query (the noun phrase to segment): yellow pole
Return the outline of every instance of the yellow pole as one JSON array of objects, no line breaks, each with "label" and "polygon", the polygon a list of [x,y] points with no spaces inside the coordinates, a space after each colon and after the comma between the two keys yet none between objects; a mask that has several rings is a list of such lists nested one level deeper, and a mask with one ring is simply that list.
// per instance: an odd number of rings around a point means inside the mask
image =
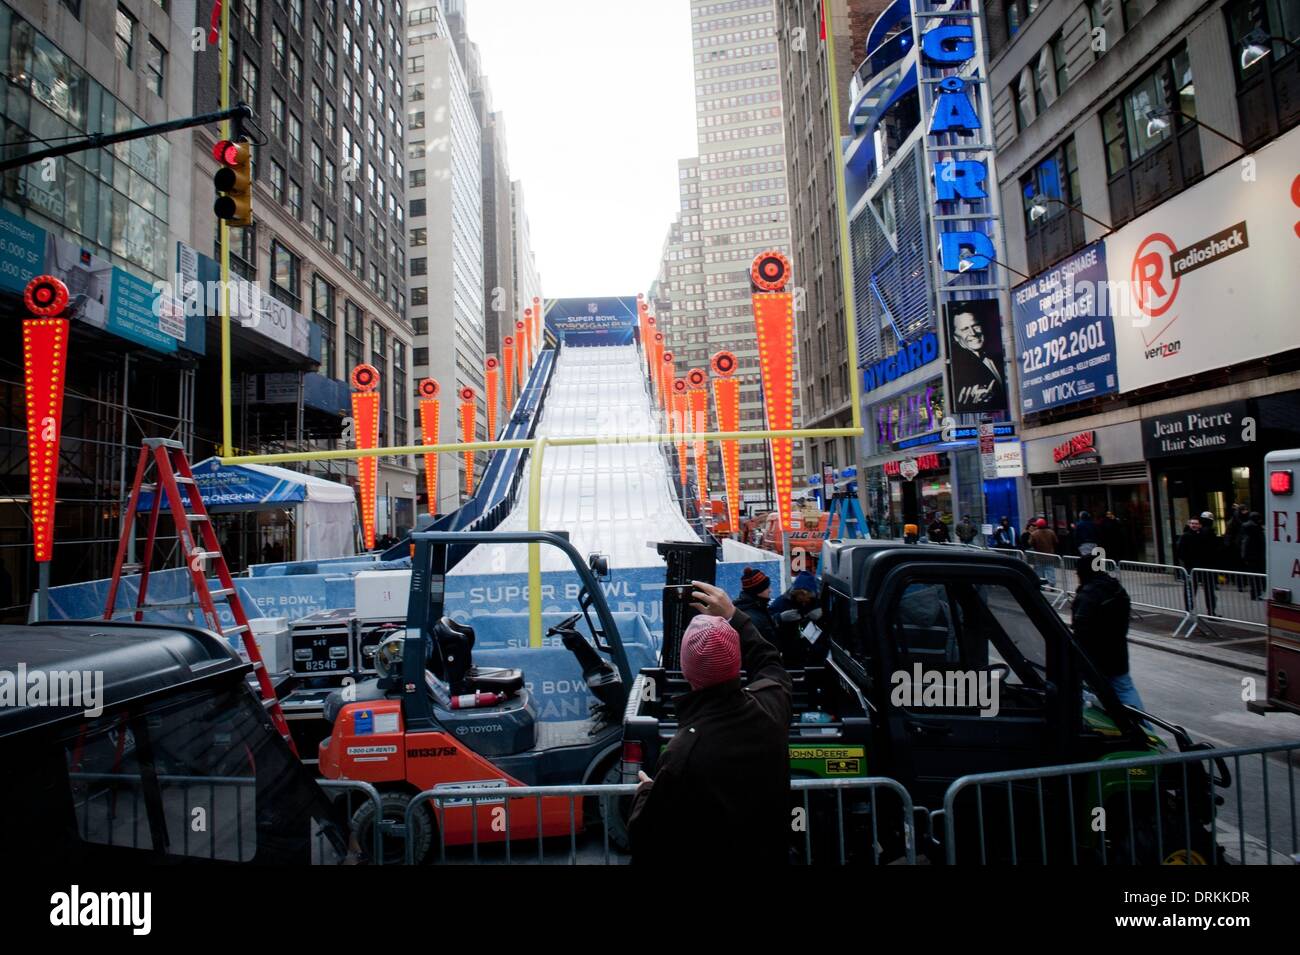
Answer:
[{"label": "yellow pole", "polygon": [[833,122],[835,179],[840,245],[841,278],[844,292],[845,333],[850,374],[851,412],[852,427],[861,435],[861,400],[852,269],[851,240],[848,224],[847,192],[839,139],[839,127],[843,118],[840,109],[834,50],[834,40],[830,4],[823,0],[822,10],[826,29],[826,48],[830,105]]},{"label": "yellow pole", "polygon": [[[279,464],[309,461],[340,460],[368,457],[401,456],[431,453],[456,453],[468,451],[487,451],[535,447],[535,440],[512,440],[462,442],[427,445],[384,446],[362,449],[340,449],[310,452],[294,452],[220,457],[221,464]],[[550,437],[545,440],[548,446],[575,446],[670,443],[681,441],[757,441],[778,438],[819,438],[860,436],[861,428],[842,427],[834,428],[672,433],[629,435]]]},{"label": "yellow pole", "polygon": [[[220,264],[220,279],[221,287],[219,316],[221,340],[222,396],[222,455],[230,455],[233,450],[231,381],[232,377],[231,356],[229,287],[230,275],[229,240],[229,226],[223,218],[219,224]],[[230,66],[229,45],[229,2],[222,4],[220,27],[219,67],[220,85],[220,109],[229,109]],[[232,133],[230,120],[223,120],[221,127],[221,139],[228,139]]]},{"label": "yellow pole", "polygon": [[[542,643],[540,544],[530,543],[528,547],[528,580],[530,631],[529,648],[541,648]],[[529,482],[528,526],[529,531],[540,531],[542,472],[543,458],[548,439],[539,436],[532,442]]]}]

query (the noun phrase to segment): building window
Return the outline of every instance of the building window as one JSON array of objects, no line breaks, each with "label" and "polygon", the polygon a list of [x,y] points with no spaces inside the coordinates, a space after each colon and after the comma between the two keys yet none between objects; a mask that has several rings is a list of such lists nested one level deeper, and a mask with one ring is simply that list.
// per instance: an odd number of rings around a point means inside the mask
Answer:
[{"label": "building window", "polygon": [[1300,123],[1300,14],[1300,5],[1293,0],[1236,0],[1225,7],[1236,80],[1241,139],[1248,149],[1254,149]]},{"label": "building window", "polygon": [[301,311],[300,286],[300,259],[278,240],[273,240],[271,246],[272,271],[271,280],[271,292],[274,297],[296,311]]},{"label": "building window", "polygon": [[348,377],[352,369],[363,362],[363,350],[364,346],[363,335],[364,314],[359,305],[349,301],[345,309],[345,356],[347,364],[344,370],[344,378]]},{"label": "building window", "polygon": [[290,210],[297,219],[301,220],[302,216],[302,190],[300,185],[294,180],[290,180],[288,192],[288,206]]},{"label": "building window", "polygon": [[301,161],[302,157],[302,127],[301,120],[295,115],[290,112],[288,129],[289,131],[288,142],[290,154],[295,160]]},{"label": "building window", "polygon": [[428,305],[428,292],[427,287],[415,287],[411,289],[410,304],[414,306]]},{"label": "building window", "polygon": [[117,58],[126,64],[128,68],[134,68],[134,55],[135,33],[137,22],[133,15],[123,6],[119,4],[117,8],[115,32],[115,47]]},{"label": "building window", "polygon": [[272,63],[274,68],[283,74],[285,68],[286,37],[278,25],[272,24]]},{"label": "building window", "polygon": [[319,242],[324,242],[324,217],[322,208],[316,203],[313,202],[311,208],[311,225],[313,237]]},{"label": "building window", "polygon": [[413,365],[416,367],[426,367],[428,364],[428,347],[415,347],[413,350]]},{"label": "building window", "polygon": [[423,246],[427,245],[427,228],[414,228],[410,230],[410,246]]},{"label": "building window", "polygon": [[408,387],[406,354],[407,344],[395,338],[392,345],[393,367],[394,440],[397,445],[405,445],[411,443],[408,428],[410,394]]},{"label": "building window", "polygon": [[246,103],[255,108],[258,101],[259,75],[259,68],[253,60],[245,55],[241,64],[241,72],[240,97]]},{"label": "building window", "polygon": [[[1080,205],[1078,164],[1074,142],[1072,138],[1034,167],[1020,182],[1023,199],[1028,272],[1034,274],[1084,245],[1084,221],[1082,215],[1067,207]],[[1033,212],[1036,206],[1041,210],[1037,215]]]},{"label": "building window", "polygon": [[426,183],[426,170],[422,168],[417,168],[410,171],[409,185],[413,188],[425,187]]},{"label": "building window", "polygon": [[335,289],[320,275],[314,275],[313,280],[312,318],[321,330],[322,354],[320,373],[330,378],[336,377],[335,360],[335,339],[337,327],[335,316]]},{"label": "building window", "polygon": [[303,87],[303,75],[302,60],[300,55],[295,51],[289,50],[289,79],[291,87],[295,92],[301,94]]},{"label": "building window", "polygon": [[328,218],[325,221],[325,244],[331,253],[337,253],[337,226],[335,220]]},{"label": "building window", "polygon": [[427,257],[415,257],[411,259],[411,275],[427,275]]},{"label": "building window", "polygon": [[1059,32],[1050,40],[1049,48],[1055,73],[1056,96],[1058,97],[1065,92],[1069,84],[1068,61],[1064,40],[1063,32]]},{"label": "building window", "polygon": [[273,196],[278,202],[284,203],[285,181],[285,172],[284,167],[272,159],[271,166],[271,188]]},{"label": "building window", "polygon": [[410,208],[409,215],[412,217],[422,217],[426,215],[426,199],[412,199],[410,202]]},{"label": "building window", "polygon": [[320,87],[316,82],[311,83],[310,102],[310,114],[312,119],[317,123],[323,125],[323,105],[324,101],[322,91]]},{"label": "building window", "polygon": [[411,56],[408,61],[408,73],[412,74],[424,72],[424,56]]},{"label": "building window", "polygon": [[[1190,63],[1185,49],[1180,49],[1165,58],[1101,112],[1103,139],[1106,149],[1112,221],[1115,226],[1142,213],[1201,178],[1203,171],[1199,134],[1195,124],[1196,106]],[[1168,115],[1159,115],[1168,110],[1175,111]]]},{"label": "building window", "polygon": [[279,94],[272,90],[271,101],[271,131],[278,138],[283,139],[285,132],[285,102]]},{"label": "building window", "polygon": [[146,68],[147,86],[156,95],[160,97],[164,96],[166,58],[167,54],[166,50],[154,37],[150,36],[147,54]]},{"label": "building window", "polygon": [[1025,20],[1037,10],[1040,0],[1009,0],[1005,5],[1007,32],[1008,40],[1015,37],[1018,33]]},{"label": "building window", "polygon": [[241,21],[245,30],[256,38],[259,34],[260,18],[260,0],[242,0],[241,7]]}]

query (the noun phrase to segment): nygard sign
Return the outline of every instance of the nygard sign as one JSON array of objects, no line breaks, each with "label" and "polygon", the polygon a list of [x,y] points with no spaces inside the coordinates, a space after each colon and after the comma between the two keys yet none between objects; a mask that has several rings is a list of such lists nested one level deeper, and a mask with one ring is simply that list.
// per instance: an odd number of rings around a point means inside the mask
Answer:
[{"label": "nygard sign", "polygon": [[934,333],[930,332],[920,337],[917,341],[906,344],[895,354],[879,361],[863,369],[863,391],[869,391],[894,380],[937,359],[938,355],[938,339]]}]

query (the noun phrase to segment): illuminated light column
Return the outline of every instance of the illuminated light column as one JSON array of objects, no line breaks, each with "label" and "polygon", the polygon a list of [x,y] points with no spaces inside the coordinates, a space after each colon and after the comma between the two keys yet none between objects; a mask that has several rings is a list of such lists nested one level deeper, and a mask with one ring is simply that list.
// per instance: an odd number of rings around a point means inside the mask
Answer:
[{"label": "illuminated light column", "polygon": [[527,357],[527,364],[530,371],[534,363],[534,350],[533,333],[534,325],[531,308],[524,309],[524,331],[525,353]]},{"label": "illuminated light column", "polygon": [[[475,440],[476,418],[476,410],[475,391],[470,385],[460,388],[459,394],[461,401],[459,412],[460,418],[462,442],[471,442]],[[472,496],[474,487],[474,451],[469,451],[463,452],[466,469],[466,497]]]},{"label": "illuminated light column", "polygon": [[638,328],[639,338],[642,348],[644,365],[648,370],[648,361],[647,357],[648,351],[649,320],[648,306],[639,296],[638,301]]},{"label": "illuminated light column", "polygon": [[[44,275],[33,278],[24,291],[25,305],[33,317],[23,321],[23,356],[29,462],[29,490],[35,561],[44,565],[52,559],[52,552],[64,391],[69,322],[63,315],[70,299],[64,282],[53,276]],[[42,567],[42,604],[48,580],[46,567]],[[41,618],[47,617],[42,607]]]},{"label": "illuminated light column", "polygon": [[513,336],[505,336],[503,340],[503,379],[505,395],[505,402],[507,409],[513,408],[514,398],[515,370],[514,371],[515,349]]},{"label": "illuminated light column", "polygon": [[[687,385],[685,380],[673,377],[670,397],[672,409],[670,416],[673,422],[669,430],[678,435],[676,445],[679,464],[680,479],[684,503],[688,480],[687,446],[681,436],[685,433],[685,427],[688,411]],[[666,357],[671,361],[671,353],[666,353]]]},{"label": "illuminated light column", "polygon": [[662,332],[656,332],[653,337],[654,343],[651,374],[655,392],[661,409],[668,413],[671,413],[670,403],[664,381],[664,367],[663,356],[665,348],[665,340]]},{"label": "illuminated light column", "polygon": [[487,412],[488,440],[496,440],[496,434],[499,361],[495,355],[488,355],[485,360],[485,373]]},{"label": "illuminated light column", "polygon": [[[708,377],[704,369],[692,369],[687,374],[688,396],[690,417],[686,432],[703,433],[708,431]],[[708,465],[707,444],[704,440],[695,440],[693,444],[694,457],[699,504],[702,517],[709,517]]]},{"label": "illuminated light column", "polygon": [[[435,445],[439,442],[440,418],[440,402],[438,398],[440,387],[437,381],[431,377],[421,380],[419,391],[421,398],[419,402],[421,434],[423,443],[427,445]],[[426,486],[429,513],[433,515],[438,513],[438,453],[424,454]]]},{"label": "illuminated light column", "polygon": [[[351,396],[355,447],[359,450],[377,447],[380,410],[379,373],[372,365],[363,363],[354,367],[351,374],[351,382],[354,388]],[[375,549],[375,525],[377,470],[377,458],[373,456],[358,457],[358,480],[364,542],[367,550]]]},{"label": "illuminated light column", "polygon": [[544,320],[542,303],[540,297],[533,297],[533,313],[536,326],[534,337],[537,352],[540,353],[544,345]]},{"label": "illuminated light column", "polygon": [[[734,377],[738,364],[736,357],[731,351],[720,351],[711,358],[711,365],[714,373],[713,384],[715,408],[720,433],[739,431],[740,415],[739,380]],[[721,441],[721,454],[726,492],[729,525],[732,536],[740,539],[739,442],[735,440]]]},{"label": "illuminated light column", "polygon": [[[767,428],[772,431],[793,429],[793,294],[784,290],[790,274],[790,261],[779,251],[772,250],[758,254],[751,267],[752,301],[763,388]],[[791,529],[792,441],[788,437],[769,441],[779,517],[783,531]]]},{"label": "illuminated light column", "polygon": [[515,337],[517,353],[516,358],[516,363],[518,374],[518,389],[521,396],[526,384],[528,367],[525,332],[525,323],[521,320],[517,320]]}]

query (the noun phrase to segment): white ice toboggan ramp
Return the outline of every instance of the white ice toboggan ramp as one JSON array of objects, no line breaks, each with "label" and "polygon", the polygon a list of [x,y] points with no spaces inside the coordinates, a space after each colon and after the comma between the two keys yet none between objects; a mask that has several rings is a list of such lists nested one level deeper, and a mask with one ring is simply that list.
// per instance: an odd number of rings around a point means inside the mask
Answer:
[{"label": "white ice toboggan ramp", "polygon": [[[541,530],[566,530],[580,555],[606,554],[612,569],[663,566],[653,546],[660,541],[699,539],[680,512],[661,445],[654,443],[612,444],[545,448],[541,488]],[[642,435],[658,434],[661,427],[636,346],[562,347],[538,424],[537,435],[551,437]],[[451,572],[456,575],[526,572],[527,548],[521,545],[497,546],[479,545]],[[499,526],[499,531],[526,530],[528,525],[531,458],[523,473],[517,504]],[[542,570],[570,570],[567,558],[554,547],[541,547]]]}]

